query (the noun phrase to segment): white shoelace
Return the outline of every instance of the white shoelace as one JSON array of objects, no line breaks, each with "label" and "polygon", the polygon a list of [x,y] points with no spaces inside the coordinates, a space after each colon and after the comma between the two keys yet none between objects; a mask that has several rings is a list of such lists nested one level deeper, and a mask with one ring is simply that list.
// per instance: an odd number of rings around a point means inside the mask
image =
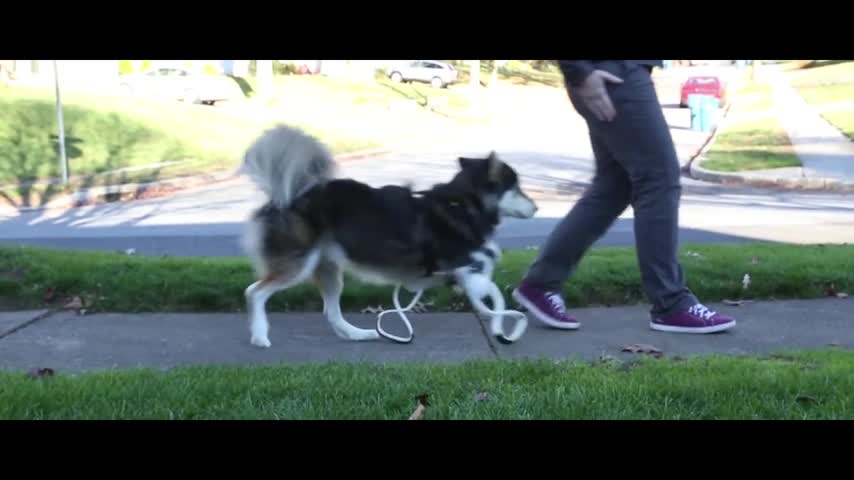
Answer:
[{"label": "white shoelace", "polygon": [[705,306],[701,304],[697,304],[689,308],[689,313],[702,317],[705,320],[710,320],[717,313],[709,309]]},{"label": "white shoelace", "polygon": [[555,308],[558,312],[562,314],[566,312],[566,307],[562,298],[559,294],[555,293],[548,293],[547,298],[553,308]]}]

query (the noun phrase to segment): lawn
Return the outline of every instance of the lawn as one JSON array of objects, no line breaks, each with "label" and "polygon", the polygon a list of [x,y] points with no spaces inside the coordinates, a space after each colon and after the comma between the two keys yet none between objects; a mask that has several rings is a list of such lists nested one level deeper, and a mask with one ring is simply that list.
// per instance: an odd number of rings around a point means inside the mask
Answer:
[{"label": "lawn", "polygon": [[[23,247],[0,247],[0,309],[40,308],[46,304],[58,307],[78,295],[90,311],[125,312],[236,312],[245,310],[243,290],[254,280],[248,261],[241,258],[188,258],[127,256],[123,253],[58,251]],[[680,255],[690,288],[706,302],[745,298],[759,299],[814,298],[825,296],[828,288],[849,293],[854,282],[854,246],[811,246],[768,244],[743,245],[684,245]],[[598,248],[590,251],[565,289],[567,304],[572,307],[645,303],[641,287],[635,250],[631,248]],[[368,306],[389,305],[392,289],[347,281],[341,304],[346,311],[358,311]],[[272,311],[320,311],[322,303],[314,286],[304,284],[271,297],[269,306]],[[509,294],[533,260],[536,252],[531,250],[511,250],[506,252],[497,270],[496,283]],[[433,302],[433,311],[458,311],[466,307],[463,297],[450,289],[440,288],[425,293],[425,302]],[[750,289],[744,292],[741,281],[746,272],[752,279]]]},{"label": "lawn", "polygon": [[[485,124],[490,114],[488,109],[473,108],[470,90],[466,84],[439,89],[420,83],[396,84],[385,78],[363,81],[349,81],[321,76],[282,75],[274,77],[273,95],[264,101],[254,98],[236,99],[214,107],[183,104],[179,102],[137,99],[111,95],[99,95],[68,91],[63,94],[66,144],[72,182],[64,187],[39,183],[30,186],[27,182],[54,179],[60,176],[54,91],[46,88],[0,87],[0,195],[13,205],[36,206],[44,204],[58,193],[93,186],[148,181],[216,171],[236,166],[249,143],[262,131],[273,124],[283,122],[302,127],[327,142],[336,154],[380,146],[410,146],[418,142],[440,143],[453,136],[463,135],[467,126]],[[242,90],[252,98],[256,81],[250,77],[235,85],[235,92]],[[166,164],[119,174],[105,174],[111,170],[153,164]],[[500,95],[513,95],[518,88],[501,89]]]},{"label": "lawn", "polygon": [[[516,60],[510,60],[498,69],[497,80],[506,84],[526,86],[540,86],[564,88],[564,78],[556,65],[552,65],[544,70],[538,70],[528,63]],[[483,86],[490,86],[492,70],[489,63],[481,61],[480,66],[480,81]],[[470,82],[471,64],[467,61],[454,66],[460,74],[460,83]]]},{"label": "lawn", "polygon": [[850,138],[854,139],[854,61],[821,61],[807,68],[787,70],[787,75],[790,81],[808,103],[816,107],[826,120],[837,127]]},{"label": "lawn", "polygon": [[[78,93],[68,93],[63,96],[67,154],[73,183],[65,189],[43,185],[30,186],[26,183],[60,176],[54,93],[48,89],[0,88],[0,187],[0,193],[14,204],[44,204],[40,198],[57,190],[69,190],[83,186],[123,183],[129,175],[133,181],[147,181],[195,173],[206,173],[236,167],[246,148],[257,135],[275,122],[275,118],[250,116],[239,118],[219,111],[215,108],[182,104],[177,102],[145,101],[129,98]],[[339,153],[377,146],[377,140],[371,137],[355,136],[344,130],[329,129],[319,123],[301,122],[299,118],[291,118],[292,122],[321,137],[335,153]],[[166,169],[159,167],[139,170],[132,174],[110,175],[104,173],[121,168],[164,163],[178,162]]]},{"label": "lawn", "polygon": [[464,419],[851,419],[854,415],[854,352],[831,349],[817,352],[797,352],[758,357],[700,357],[597,363],[538,361],[482,361],[451,365],[413,364],[382,365],[341,364],[253,367],[186,367],[168,371],[130,370],[32,378],[15,371],[0,372],[0,419],[379,419],[406,420],[416,409],[415,397],[427,393],[429,404],[422,414],[425,420]]},{"label": "lawn", "polygon": [[714,143],[707,153],[707,159],[702,162],[702,167],[709,170],[727,172],[759,170],[788,167],[798,167],[802,165],[794,151],[787,134],[775,116],[770,84],[749,82],[736,93],[729,115]]}]

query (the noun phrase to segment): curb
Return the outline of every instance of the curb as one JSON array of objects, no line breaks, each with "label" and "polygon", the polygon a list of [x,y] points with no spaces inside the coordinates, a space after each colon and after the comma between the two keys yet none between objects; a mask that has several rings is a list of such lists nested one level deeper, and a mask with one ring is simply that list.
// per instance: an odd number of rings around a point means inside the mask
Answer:
[{"label": "curb", "polygon": [[[838,192],[843,193],[854,192],[854,180],[846,180],[823,177],[817,177],[769,176],[748,171],[742,172],[720,172],[704,169],[701,165],[706,159],[705,155],[714,143],[714,141],[725,122],[719,121],[712,133],[703,145],[689,160],[683,170],[690,178],[707,182],[727,185],[748,186],[762,188],[768,188]],[[721,119],[725,119],[732,105],[730,101]]]},{"label": "curb", "polygon": [[[8,207],[0,206],[0,213],[5,210],[17,212],[30,212],[61,208],[65,209],[83,206],[88,206],[125,201],[155,198],[200,186],[223,182],[235,179],[241,175],[238,168],[230,171],[211,174],[181,177],[165,180],[144,183],[115,185],[89,188],[61,196],[40,207]],[[343,154],[335,157],[336,162],[344,162],[371,157],[392,152],[386,148],[374,148]]]},{"label": "curb", "polygon": [[695,161],[702,161],[702,159],[714,143],[715,140],[721,130],[721,126],[723,125],[732,106],[732,102],[728,102],[727,105],[719,119],[716,123],[714,128],[708,137],[696,152],[690,157],[688,161],[682,169],[682,171],[692,177],[692,169]]},{"label": "curb", "polygon": [[70,193],[57,198],[42,206],[36,207],[10,207],[7,209],[19,212],[30,212],[61,208],[70,208],[103,204],[138,199],[152,198],[198,186],[230,180],[238,176],[236,170],[214,174],[182,177],[166,180],[144,183],[115,185],[100,187],[95,187]]},{"label": "curb", "polygon": [[746,172],[718,172],[705,169],[701,166],[703,159],[691,165],[690,172],[692,178],[709,182],[731,185],[740,185],[767,188],[775,188],[805,190],[816,190],[836,192],[854,192],[854,180],[845,180],[822,177],[784,177],[768,176]]}]

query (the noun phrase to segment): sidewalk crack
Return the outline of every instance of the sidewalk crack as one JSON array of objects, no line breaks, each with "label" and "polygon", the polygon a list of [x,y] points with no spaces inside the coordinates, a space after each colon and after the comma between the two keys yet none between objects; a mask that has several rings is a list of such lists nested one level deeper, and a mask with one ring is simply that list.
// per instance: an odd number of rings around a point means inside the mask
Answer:
[{"label": "sidewalk crack", "polygon": [[0,334],[0,341],[16,332],[17,332],[34,324],[39,321],[49,317],[58,312],[58,310],[49,310],[28,320],[7,331]]}]

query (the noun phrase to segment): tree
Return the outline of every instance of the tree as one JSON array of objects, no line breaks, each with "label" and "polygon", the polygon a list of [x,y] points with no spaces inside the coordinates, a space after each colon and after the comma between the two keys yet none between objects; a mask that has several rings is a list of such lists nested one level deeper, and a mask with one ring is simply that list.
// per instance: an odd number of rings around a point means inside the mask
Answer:
[{"label": "tree", "polygon": [[262,99],[266,100],[272,97],[273,83],[273,60],[256,60],[256,71],[258,91],[258,96]]}]

